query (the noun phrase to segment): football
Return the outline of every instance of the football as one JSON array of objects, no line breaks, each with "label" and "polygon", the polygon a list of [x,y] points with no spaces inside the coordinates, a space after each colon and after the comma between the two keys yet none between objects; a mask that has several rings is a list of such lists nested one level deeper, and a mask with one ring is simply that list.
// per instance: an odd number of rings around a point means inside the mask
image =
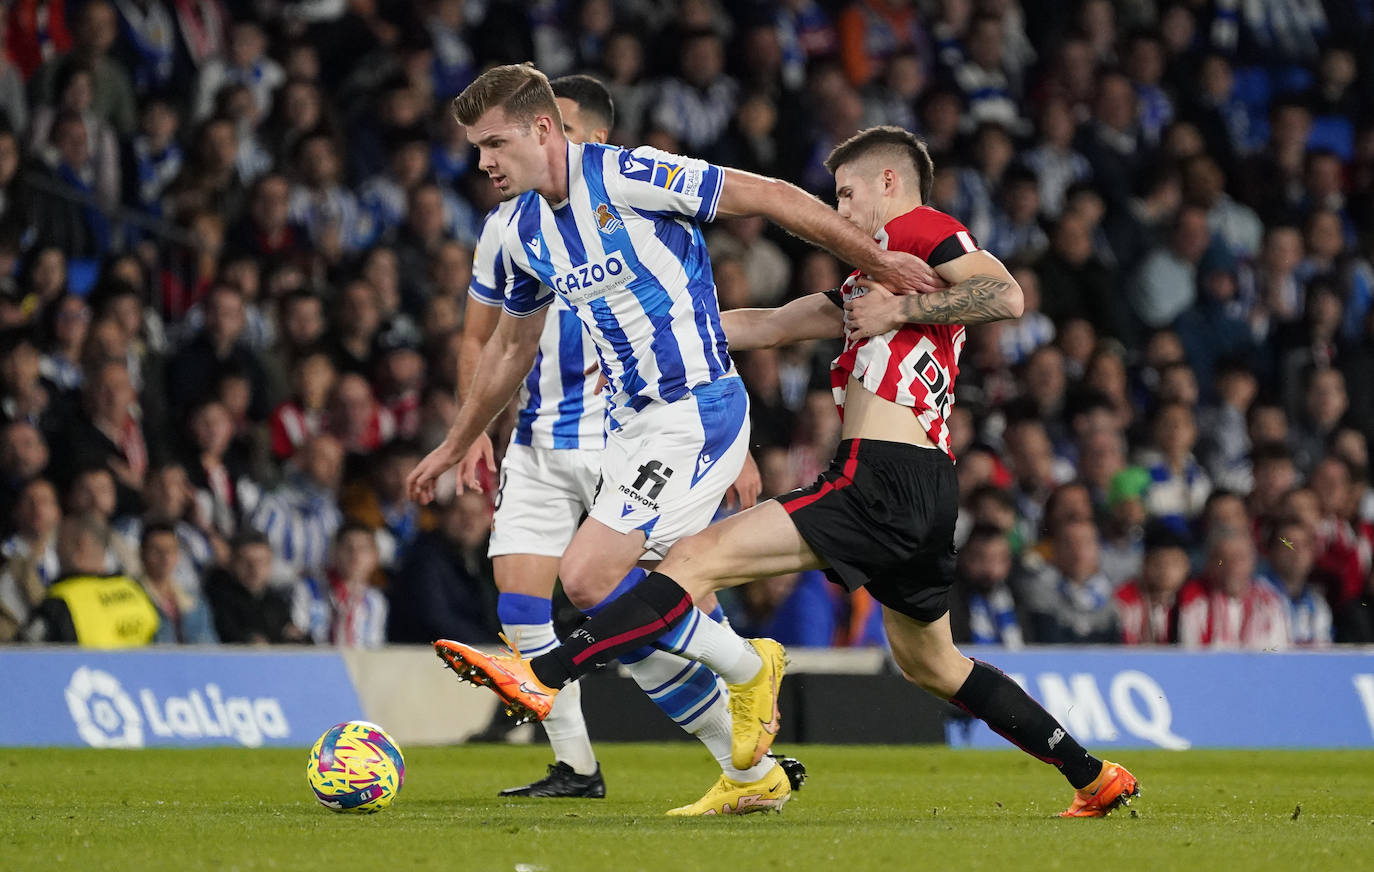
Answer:
[{"label": "football", "polygon": [[374,813],[390,806],[404,781],[405,765],[401,749],[380,726],[366,721],[350,721],[333,726],[322,735],[311,750],[307,766],[307,779],[319,803],[336,812]]}]

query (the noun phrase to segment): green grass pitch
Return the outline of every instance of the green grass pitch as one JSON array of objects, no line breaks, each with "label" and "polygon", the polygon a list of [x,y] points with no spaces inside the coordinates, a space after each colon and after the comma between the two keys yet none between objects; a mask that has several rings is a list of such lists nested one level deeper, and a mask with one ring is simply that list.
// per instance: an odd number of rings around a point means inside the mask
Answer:
[{"label": "green grass pitch", "polygon": [[0,750],[0,870],[433,870],[437,872],[508,872],[730,870],[1032,870],[1374,870],[1374,752],[1129,752],[1113,755],[1141,778],[1143,796],[1106,820],[1058,820],[1051,816],[1069,803],[1069,789],[1054,770],[1014,751],[955,751],[942,748],[805,746],[786,749],[806,761],[812,778],[781,815],[681,820],[662,817],[664,809],[699,797],[715,776],[698,748],[682,745],[602,745],[599,750],[610,793],[606,800],[502,801],[496,791],[542,773],[547,754],[541,746],[410,748],[405,786],[393,808],[372,816],[337,815],[317,805],[304,782],[305,750]]}]

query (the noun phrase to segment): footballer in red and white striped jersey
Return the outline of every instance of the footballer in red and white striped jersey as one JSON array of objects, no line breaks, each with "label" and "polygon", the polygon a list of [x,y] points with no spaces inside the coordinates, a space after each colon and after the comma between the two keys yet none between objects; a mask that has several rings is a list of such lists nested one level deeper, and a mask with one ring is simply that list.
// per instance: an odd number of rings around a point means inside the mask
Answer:
[{"label": "footballer in red and white striped jersey", "polygon": [[[964,326],[955,324],[907,324],[881,335],[857,339],[847,334],[843,352],[831,365],[831,380],[836,404],[843,417],[847,384],[850,376],[880,398],[911,408],[933,444],[952,457],[946,420],[953,406],[953,387],[966,334]],[[980,249],[975,239],[958,220],[928,206],[920,206],[889,221],[875,237],[883,248],[912,253],[934,267]],[[831,298],[839,306],[866,293],[860,272],[855,270]]]}]

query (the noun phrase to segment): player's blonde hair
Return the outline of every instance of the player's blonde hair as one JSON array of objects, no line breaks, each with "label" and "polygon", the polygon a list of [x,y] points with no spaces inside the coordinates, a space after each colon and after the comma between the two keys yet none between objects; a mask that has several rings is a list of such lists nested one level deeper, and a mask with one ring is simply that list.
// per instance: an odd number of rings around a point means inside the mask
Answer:
[{"label": "player's blonde hair", "polygon": [[561,116],[548,78],[530,63],[497,66],[487,70],[457,96],[452,103],[453,114],[462,125],[470,126],[491,109],[501,106],[511,120],[526,123],[538,115],[545,114],[556,120],[561,130]]}]

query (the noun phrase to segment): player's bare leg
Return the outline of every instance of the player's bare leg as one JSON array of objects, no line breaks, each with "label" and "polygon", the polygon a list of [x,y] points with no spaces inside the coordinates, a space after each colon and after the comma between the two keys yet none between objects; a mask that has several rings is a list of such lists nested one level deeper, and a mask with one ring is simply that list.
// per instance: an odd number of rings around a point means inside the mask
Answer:
[{"label": "player's bare leg", "polygon": [[948,614],[927,624],[884,606],[884,622],[893,656],[908,681],[984,720],[996,732],[1034,757],[1059,768],[1075,789],[1074,803],[1060,816],[1073,817],[1102,817],[1140,793],[1137,781],[1124,767],[1092,757],[1054,718],[1011,679],[991,665],[965,657],[953,643]]}]

